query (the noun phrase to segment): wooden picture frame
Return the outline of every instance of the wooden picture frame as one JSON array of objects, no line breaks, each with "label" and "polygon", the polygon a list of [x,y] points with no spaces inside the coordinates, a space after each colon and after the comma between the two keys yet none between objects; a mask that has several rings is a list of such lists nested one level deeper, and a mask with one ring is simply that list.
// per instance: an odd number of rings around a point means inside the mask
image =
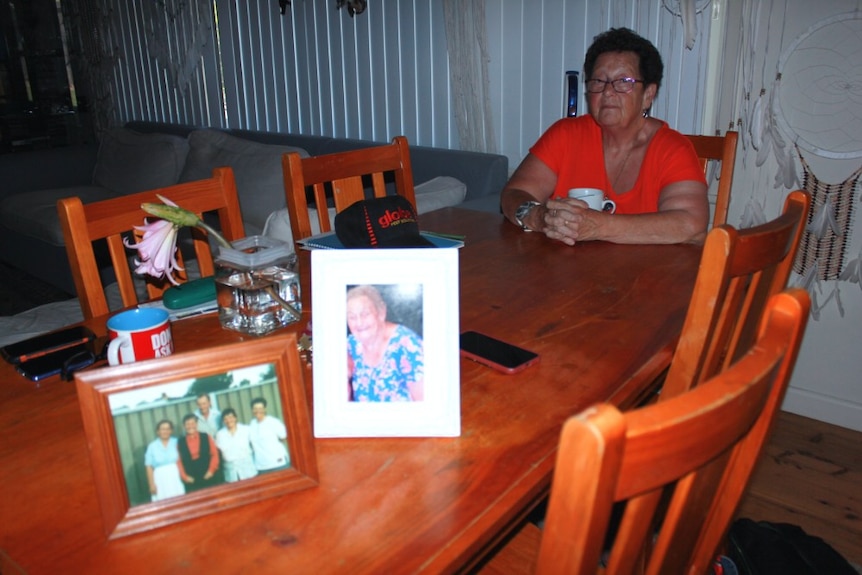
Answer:
[{"label": "wooden picture frame", "polygon": [[[452,437],[460,435],[459,277],[458,252],[456,248],[368,249],[315,250],[311,252],[314,359],[314,437]],[[379,325],[386,323],[391,334],[383,360],[393,369],[378,370],[353,354],[360,355],[361,336],[351,332],[350,319],[356,312],[351,306],[351,290],[373,288],[372,299],[383,300],[385,320],[377,319]],[[404,390],[417,383],[410,376],[420,371],[422,375],[419,394]]]},{"label": "wooden picture frame", "polygon": [[[106,532],[110,540],[318,485],[318,473],[309,411],[295,333],[288,333],[135,363],[78,372],[75,379],[100,507]],[[221,378],[232,383],[219,393],[231,398],[238,416],[240,398],[244,398],[242,412],[251,429],[252,402],[269,397],[265,410],[268,417],[283,421],[286,438],[287,463],[285,467],[156,501],[143,501],[136,485],[141,479],[140,463],[144,461],[143,441],[156,443],[158,430],[166,418],[165,414],[190,412],[195,403],[192,384],[206,378]],[[140,428],[135,434],[125,429],[126,419],[136,421]],[[173,425],[173,433],[182,434],[182,426]],[[257,374],[257,382],[250,381],[245,374]],[[184,469],[179,459],[177,469]]]}]

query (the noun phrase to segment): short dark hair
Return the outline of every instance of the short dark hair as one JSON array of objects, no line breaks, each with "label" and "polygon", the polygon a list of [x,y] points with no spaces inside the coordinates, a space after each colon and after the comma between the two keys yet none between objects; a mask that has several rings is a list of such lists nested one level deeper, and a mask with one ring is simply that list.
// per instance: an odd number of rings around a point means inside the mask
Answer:
[{"label": "short dark hair", "polygon": [[222,411],[222,418],[223,418],[229,415],[233,415],[234,417],[238,417],[237,416],[235,409],[228,407]]},{"label": "short dark hair", "polygon": [[193,420],[197,421],[197,416],[193,414],[189,413],[184,416],[182,421],[184,425],[188,420]]},{"label": "short dark hair", "polygon": [[172,422],[170,420],[164,419],[157,423],[155,429],[157,433],[159,429],[163,424],[168,424],[173,432],[174,427]]},{"label": "short dark hair", "polygon": [[604,53],[613,52],[633,52],[639,57],[639,72],[645,85],[655,84],[657,88],[660,87],[663,75],[663,62],[657,49],[650,41],[640,36],[628,28],[612,28],[595,37],[593,42],[587,51],[584,64],[585,81],[592,79],[592,74],[597,58]]},{"label": "short dark hair", "polygon": [[262,397],[256,397],[251,401],[250,405],[253,409],[253,407],[256,403],[260,403],[265,407],[267,407],[267,401]]}]

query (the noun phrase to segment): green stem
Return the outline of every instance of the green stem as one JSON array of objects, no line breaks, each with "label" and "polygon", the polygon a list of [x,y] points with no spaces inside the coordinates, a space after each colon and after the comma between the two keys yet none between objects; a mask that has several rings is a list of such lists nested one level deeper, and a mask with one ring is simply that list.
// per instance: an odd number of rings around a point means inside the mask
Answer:
[{"label": "green stem", "polygon": [[196,225],[198,227],[205,231],[209,235],[215,239],[218,244],[222,247],[228,248],[232,248],[231,243],[226,240],[219,232],[200,219]]}]

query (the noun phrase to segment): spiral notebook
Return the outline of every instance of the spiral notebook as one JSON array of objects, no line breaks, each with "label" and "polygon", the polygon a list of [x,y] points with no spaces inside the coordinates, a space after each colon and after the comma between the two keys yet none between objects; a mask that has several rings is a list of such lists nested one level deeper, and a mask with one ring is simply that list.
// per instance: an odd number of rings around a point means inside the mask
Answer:
[{"label": "spiral notebook", "polygon": [[[333,230],[331,231],[306,238],[296,242],[305,249],[309,250],[320,249],[345,249]],[[439,248],[461,248],[464,244],[464,236],[459,236],[447,235],[424,231],[420,234]]]}]

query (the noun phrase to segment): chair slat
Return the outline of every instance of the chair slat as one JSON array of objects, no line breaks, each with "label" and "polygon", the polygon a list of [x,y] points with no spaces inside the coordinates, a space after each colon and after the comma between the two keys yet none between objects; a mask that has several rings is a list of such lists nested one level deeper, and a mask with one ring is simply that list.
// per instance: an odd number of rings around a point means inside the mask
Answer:
[{"label": "chair slat", "polygon": [[[407,138],[397,135],[390,144],[306,158],[302,158],[296,153],[286,153],[282,160],[287,208],[294,242],[313,235],[308,210],[310,206],[316,208],[321,232],[331,231],[332,223],[328,211],[326,190],[330,191],[337,212],[366,197],[365,185],[370,184],[375,198],[386,195],[385,174],[394,174],[395,192],[405,197],[415,208],[416,202]],[[308,205],[307,190],[310,186],[313,191],[313,206]]]},{"label": "chair slat", "polygon": [[735,162],[738,133],[734,131],[727,131],[724,136],[689,135],[688,137],[694,146],[705,174],[707,173],[709,161],[720,161],[719,181],[717,190],[715,210],[713,217],[713,228],[726,223],[731,193]]}]

